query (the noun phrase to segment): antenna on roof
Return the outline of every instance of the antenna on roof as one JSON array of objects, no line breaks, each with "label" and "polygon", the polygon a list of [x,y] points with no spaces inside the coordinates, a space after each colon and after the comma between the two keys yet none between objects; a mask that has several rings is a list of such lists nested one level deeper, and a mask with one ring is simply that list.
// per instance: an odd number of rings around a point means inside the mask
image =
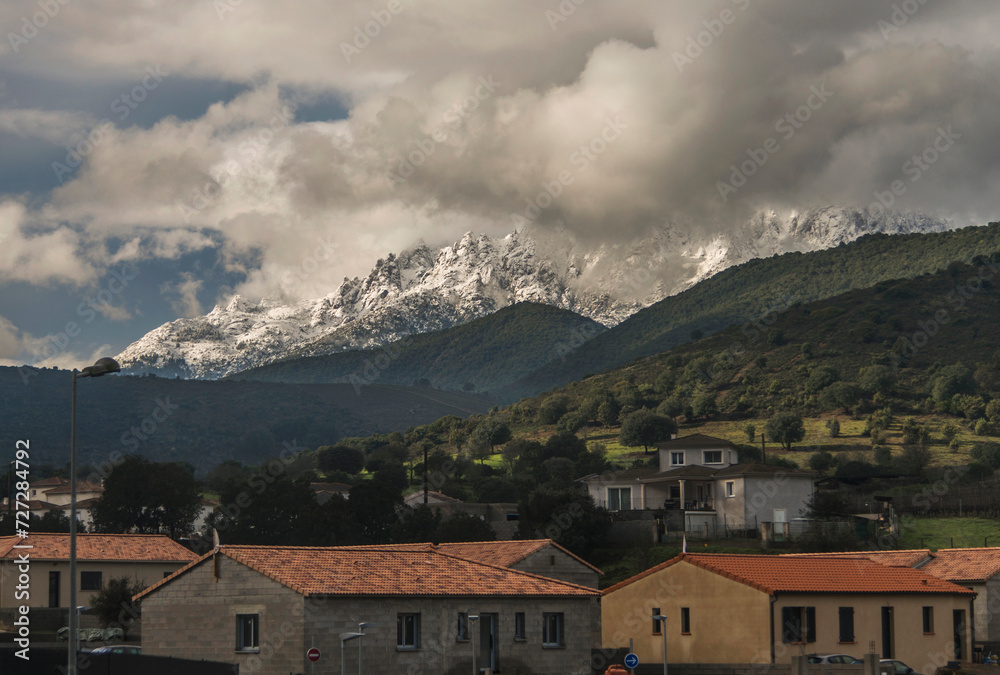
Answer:
[{"label": "antenna on roof", "polygon": [[217,529],[213,527],[213,568],[215,581],[218,583],[219,575],[219,567],[217,555],[220,547],[220,541]]},{"label": "antenna on roof", "polygon": [[213,533],[213,548],[217,550],[220,546],[220,540],[218,532],[216,528],[213,528],[212,535]]},{"label": "antenna on roof", "polygon": [[682,539],[682,553],[686,553],[687,551],[687,547],[686,530],[683,534]]}]

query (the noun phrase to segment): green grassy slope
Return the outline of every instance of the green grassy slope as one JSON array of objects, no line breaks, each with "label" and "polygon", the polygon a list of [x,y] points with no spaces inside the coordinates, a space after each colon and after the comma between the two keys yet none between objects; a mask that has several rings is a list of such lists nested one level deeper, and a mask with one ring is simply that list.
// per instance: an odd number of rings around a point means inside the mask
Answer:
[{"label": "green grassy slope", "polygon": [[955,261],[970,261],[976,256],[1000,250],[1000,222],[983,227],[972,227],[945,233],[888,236],[871,235],[833,249],[809,253],[790,253],[766,259],[756,260],[726,270],[680,294],[668,298],[637,313],[624,322],[591,340],[564,359],[550,362],[506,389],[502,394],[506,400],[514,400],[578,380],[588,374],[606,371],[641,357],[658,353],[691,340],[695,331],[707,334],[783,309],[794,303],[806,303],[855,289],[869,288],[882,281],[909,278],[940,269]]}]

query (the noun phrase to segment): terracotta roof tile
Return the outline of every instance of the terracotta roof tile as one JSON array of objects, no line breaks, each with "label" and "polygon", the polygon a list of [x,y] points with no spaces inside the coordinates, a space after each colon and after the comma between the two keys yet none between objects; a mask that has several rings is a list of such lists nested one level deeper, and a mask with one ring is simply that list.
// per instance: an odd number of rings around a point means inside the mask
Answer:
[{"label": "terracotta roof tile", "polygon": [[[163,535],[113,534],[77,534],[77,560],[97,561],[187,562],[196,559],[198,555]],[[69,560],[70,535],[61,533],[32,533],[25,540],[16,536],[0,537],[0,558],[14,558],[18,555],[12,547],[16,544],[32,545],[31,558],[37,560]]]},{"label": "terracotta roof tile", "polygon": [[[100,483],[89,481],[79,481],[77,484],[77,492],[103,492],[104,488]],[[71,494],[73,487],[67,483],[42,490],[46,495],[67,494]]]},{"label": "terracotta roof tile", "polygon": [[570,556],[586,566],[601,574],[601,570],[571,552],[550,539],[540,539],[538,540],[519,540],[476,542],[464,542],[435,544],[427,543],[357,546],[339,548],[360,549],[425,550],[436,550],[446,554],[472,561],[502,567],[510,567],[547,546],[551,546]]},{"label": "terracotta roof tile", "polygon": [[924,572],[945,579],[956,582],[984,582],[1000,572],[1000,548],[996,547],[986,548],[952,549],[941,549],[933,553],[931,560],[917,568]]},{"label": "terracotta roof tile", "polygon": [[900,567],[918,567],[920,563],[930,559],[931,555],[930,549],[913,549],[909,550],[854,551],[850,552],[781,554],[785,557],[835,557],[864,558],[884,565]]},{"label": "terracotta roof tile", "polygon": [[[598,590],[528,573],[464,559],[435,550],[400,547],[346,547],[336,548],[241,546],[221,546],[218,552],[306,596],[319,595],[482,596],[588,597],[601,595]],[[211,558],[211,552],[136,596],[141,598],[183,574],[194,566]]]},{"label": "terracotta roof tile", "polygon": [[686,553],[605,590],[607,594],[667,567],[684,562],[689,563],[772,595],[779,593],[928,593],[969,595],[972,591],[942,579],[908,567],[894,567],[873,562],[865,557],[831,556],[789,556]]}]

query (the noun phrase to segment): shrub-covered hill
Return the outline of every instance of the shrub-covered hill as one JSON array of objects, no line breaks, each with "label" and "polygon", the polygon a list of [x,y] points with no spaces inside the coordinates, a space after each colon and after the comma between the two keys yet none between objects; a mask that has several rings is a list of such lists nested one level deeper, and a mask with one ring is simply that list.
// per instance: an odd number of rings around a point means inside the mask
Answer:
[{"label": "shrub-covered hill", "polygon": [[[364,386],[357,389],[347,384],[318,385],[180,380],[151,377],[109,376],[97,379],[81,379],[78,383],[78,462],[96,465],[120,454],[136,452],[152,460],[187,462],[204,471],[230,458],[252,465],[281,453],[287,443],[310,448],[334,443],[341,437],[393,431],[401,427],[429,423],[448,415],[465,416],[486,411],[493,403],[481,395],[385,385]],[[0,444],[11,449],[17,440],[30,440],[32,468],[48,463],[61,467],[68,463],[71,375],[65,370],[0,367]]]},{"label": "shrub-covered hill", "polygon": [[876,407],[891,406],[898,412],[943,412],[967,417],[972,423],[985,417],[991,400],[1000,398],[1000,252],[968,263],[956,262],[940,271],[911,279],[881,282],[871,288],[846,292],[828,299],[761,313],[740,325],[600,375],[596,375],[536,399],[526,399],[509,409],[514,417],[527,420],[546,398],[565,396],[570,412],[591,397],[613,396],[626,410],[641,407],[679,410],[680,419],[732,418],[766,416],[783,409],[809,416],[841,410],[872,412]]},{"label": "shrub-covered hill", "polygon": [[766,259],[755,260],[726,270],[680,294],[668,298],[637,313],[617,326],[597,336],[564,358],[552,361],[501,392],[506,400],[514,400],[578,380],[589,374],[607,371],[641,357],[657,354],[701,335],[710,334],[771,311],[777,311],[796,303],[807,303],[856,289],[866,289],[886,280],[910,278],[937,270],[957,261],[969,263],[975,256],[1000,251],[1000,222],[983,227],[971,227],[944,233],[889,236],[870,235],[832,249],[807,253],[790,253]]},{"label": "shrub-covered hill", "polygon": [[407,385],[422,379],[440,389],[491,391],[507,385],[553,359],[557,360],[586,341],[606,330],[601,324],[566,310],[537,303],[518,303],[466,324],[440,331],[408,337],[379,349],[345,352],[329,355],[289,359],[244,371],[227,379],[247,381],[315,383],[351,382],[360,381]]}]

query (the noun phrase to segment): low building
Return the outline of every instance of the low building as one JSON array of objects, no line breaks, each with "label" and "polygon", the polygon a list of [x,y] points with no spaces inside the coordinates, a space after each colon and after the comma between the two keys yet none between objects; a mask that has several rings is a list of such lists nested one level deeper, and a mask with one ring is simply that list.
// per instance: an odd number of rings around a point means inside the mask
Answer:
[{"label": "low building", "polygon": [[[684,554],[607,589],[602,599],[603,647],[627,647],[631,638],[641,663],[662,663],[664,635],[669,659],[673,663],[789,664],[793,656],[805,653],[845,653],[860,658],[873,642],[883,658],[898,658],[922,673],[932,672],[948,660],[970,659],[972,644],[968,622],[973,613],[975,592],[912,568],[884,566],[863,558],[712,554]],[[666,624],[651,619],[653,615],[666,616]]]},{"label": "low building", "polygon": [[851,557],[862,556],[874,562],[892,566],[907,566],[967,588],[977,593],[976,608],[974,620],[974,638],[976,642],[989,643],[1000,646],[1000,547],[981,547],[977,548],[940,549],[936,551],[922,549],[895,551],[862,551],[825,554],[799,554]]},{"label": "low building", "polygon": [[[349,672],[357,668],[360,655],[368,672],[398,672],[469,673],[475,652],[478,667],[513,674],[552,673],[589,673],[591,650],[600,638],[600,591],[503,567],[481,563],[437,550],[369,547],[315,548],[295,547],[221,546],[137,596],[143,603],[143,654],[224,660],[239,664],[241,672],[279,674],[313,672],[306,651],[313,647],[320,651],[315,674],[340,672],[339,660],[343,653]],[[375,624],[364,628],[363,643],[349,642],[346,651],[338,636],[358,632],[361,621]]]},{"label": "low building", "polygon": [[[194,553],[163,535],[77,534],[77,597],[72,601],[69,594],[70,534],[34,533],[23,539],[17,536],[0,537],[0,609],[27,605],[31,607],[57,607],[64,608],[89,605],[91,596],[100,591],[110,578],[134,577],[149,586],[198,558]],[[29,598],[17,597],[22,561],[24,555],[28,558]]]},{"label": "low building", "polygon": [[581,479],[596,504],[613,512],[648,510],[663,512],[669,528],[693,532],[719,533],[727,530],[756,530],[763,523],[773,523],[776,533],[786,532],[788,523],[807,514],[816,476],[807,472],[754,463],[739,463],[737,449],[727,440],[697,434],[657,444],[658,466],[638,468],[592,475]]}]

